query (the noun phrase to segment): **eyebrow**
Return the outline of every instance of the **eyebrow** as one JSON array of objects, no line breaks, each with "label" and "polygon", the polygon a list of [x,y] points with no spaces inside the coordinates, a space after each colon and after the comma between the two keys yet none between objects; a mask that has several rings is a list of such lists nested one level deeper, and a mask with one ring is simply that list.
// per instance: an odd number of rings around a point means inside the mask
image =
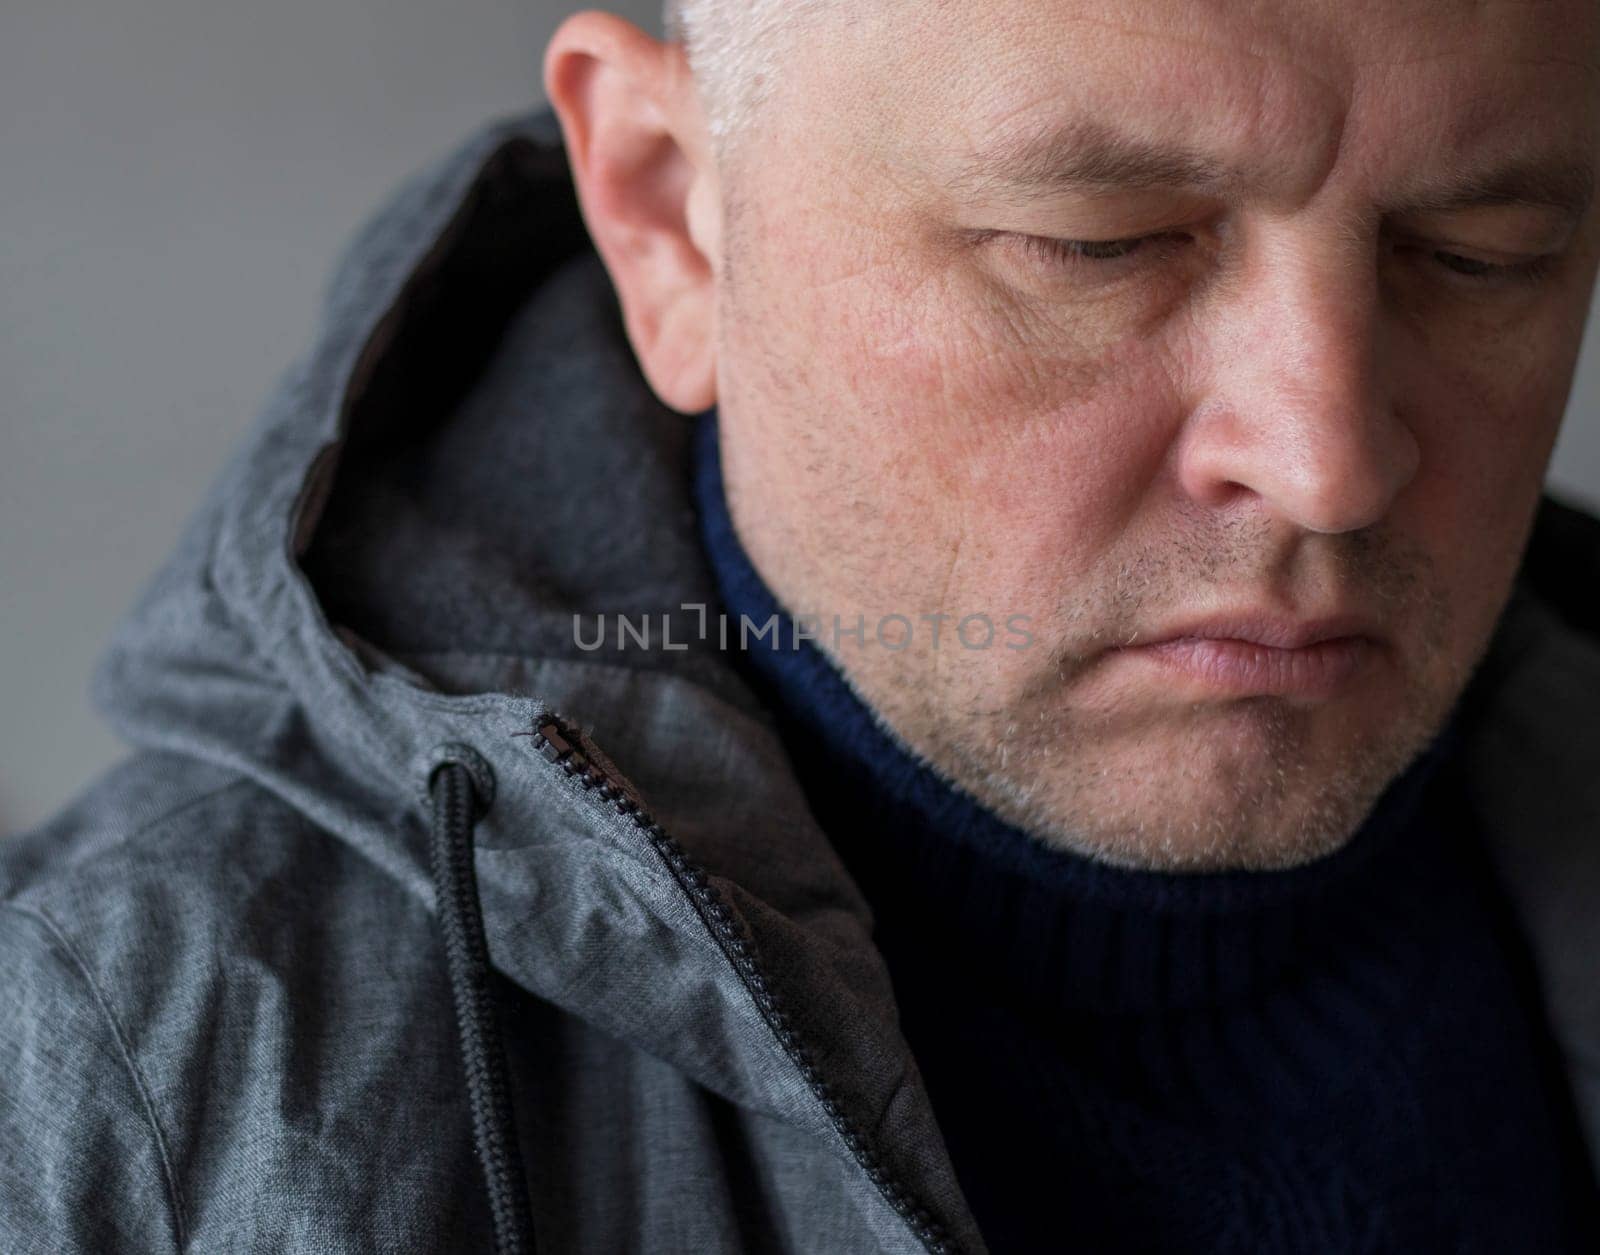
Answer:
[{"label": "eyebrow", "polygon": [[1583,217],[1592,202],[1595,188],[1594,168],[1585,161],[1559,156],[1536,159],[1516,159],[1485,172],[1460,174],[1421,188],[1395,209],[1402,212],[1426,213],[1509,205],[1525,205],[1557,210],[1574,219]]},{"label": "eyebrow", "polygon": [[[971,154],[945,185],[957,197],[975,199],[990,195],[1038,197],[1071,193],[1089,194],[1128,190],[1180,190],[1219,197],[1238,196],[1260,186],[1264,180],[1199,151],[1176,144],[1156,144],[1091,123],[1079,122],[1045,135],[1029,134]],[[1535,159],[1519,158],[1485,171],[1462,171],[1424,184],[1407,195],[1388,212],[1449,212],[1490,206],[1523,205],[1557,210],[1577,220],[1587,212],[1595,192],[1595,171],[1588,162],[1570,156],[1554,155]]]},{"label": "eyebrow", "polygon": [[1079,122],[1045,135],[1030,134],[969,154],[961,168],[947,181],[947,188],[958,196],[974,198],[988,194],[1041,195],[1102,190],[1184,188],[1218,193],[1236,188],[1243,182],[1236,172],[1211,157],[1180,146],[1157,145],[1090,123]]}]

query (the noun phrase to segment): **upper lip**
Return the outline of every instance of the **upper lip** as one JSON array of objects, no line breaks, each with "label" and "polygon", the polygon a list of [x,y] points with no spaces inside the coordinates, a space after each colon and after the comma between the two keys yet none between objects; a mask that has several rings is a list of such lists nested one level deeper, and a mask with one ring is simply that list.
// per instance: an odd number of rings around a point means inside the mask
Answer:
[{"label": "upper lip", "polygon": [[1338,614],[1307,618],[1250,612],[1218,614],[1159,629],[1146,636],[1128,641],[1129,646],[1152,645],[1186,638],[1231,639],[1279,649],[1298,649],[1332,639],[1352,637],[1377,638],[1378,632],[1372,619],[1356,614]]}]

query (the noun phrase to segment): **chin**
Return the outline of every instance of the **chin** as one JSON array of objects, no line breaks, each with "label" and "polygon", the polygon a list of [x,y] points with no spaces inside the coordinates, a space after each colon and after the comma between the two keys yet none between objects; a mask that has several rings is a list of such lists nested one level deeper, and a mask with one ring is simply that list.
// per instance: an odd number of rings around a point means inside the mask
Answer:
[{"label": "chin", "polygon": [[1381,712],[1307,708],[1264,697],[1191,709],[1180,725],[1156,725],[1096,746],[1096,733],[1056,737],[1052,745],[1008,743],[981,774],[961,782],[984,803],[1047,844],[1117,866],[1190,871],[1287,868],[1311,862],[1340,848],[1355,835],[1387,785],[1411,764],[1438,728],[1438,719]]}]

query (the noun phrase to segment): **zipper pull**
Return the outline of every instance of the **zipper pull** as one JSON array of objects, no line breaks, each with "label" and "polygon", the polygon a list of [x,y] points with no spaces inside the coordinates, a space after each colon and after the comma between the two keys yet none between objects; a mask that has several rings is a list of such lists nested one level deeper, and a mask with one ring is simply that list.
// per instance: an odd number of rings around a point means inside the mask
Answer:
[{"label": "zipper pull", "polygon": [[549,761],[556,764],[573,752],[573,748],[561,734],[562,730],[558,723],[551,721],[540,726],[534,734],[534,747]]}]

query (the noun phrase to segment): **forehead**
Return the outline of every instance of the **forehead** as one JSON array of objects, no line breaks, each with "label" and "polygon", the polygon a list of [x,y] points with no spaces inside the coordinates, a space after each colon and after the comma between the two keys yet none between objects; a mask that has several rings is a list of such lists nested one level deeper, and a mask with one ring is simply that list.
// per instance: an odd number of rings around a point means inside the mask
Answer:
[{"label": "forehead", "polygon": [[1556,146],[1571,157],[1594,152],[1600,125],[1600,4],[1585,0],[904,0],[865,8],[867,14],[817,31],[800,77],[831,123],[855,131],[858,144],[934,164],[988,149],[1023,146],[1067,124],[1107,123],[1123,133],[1209,152],[1225,163],[1269,170],[1285,198],[1308,194],[1337,166],[1379,179],[1402,175],[1421,158],[1450,164]]}]

